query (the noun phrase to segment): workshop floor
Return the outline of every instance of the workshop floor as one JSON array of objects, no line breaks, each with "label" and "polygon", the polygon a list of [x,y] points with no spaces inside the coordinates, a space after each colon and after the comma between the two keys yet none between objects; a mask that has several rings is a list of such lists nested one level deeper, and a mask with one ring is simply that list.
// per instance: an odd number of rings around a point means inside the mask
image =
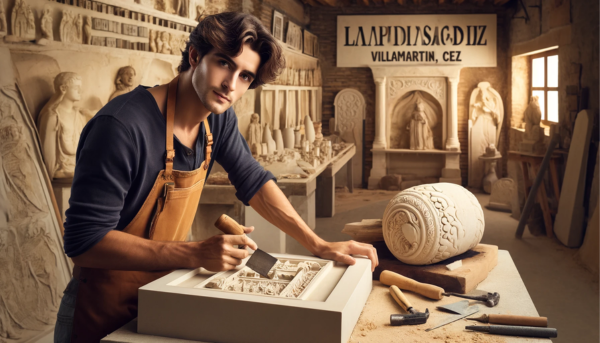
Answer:
[{"label": "workshop floor", "polygon": [[[548,317],[549,325],[558,329],[559,336],[553,342],[561,343],[572,342],[599,342],[599,302],[598,279],[577,263],[574,257],[577,250],[564,247],[558,240],[542,236],[532,236],[527,230],[520,241],[514,237],[518,221],[510,217],[510,213],[491,211],[486,209],[484,205],[488,203],[489,194],[475,194],[484,209],[486,225],[482,243],[497,245],[501,249],[508,250],[513,259],[535,305],[540,315]],[[388,202],[397,192],[389,191],[371,191],[359,189],[352,194],[346,193],[338,193],[336,199],[336,215],[332,218],[317,218],[315,233],[327,240],[332,241],[348,240],[350,236],[340,233],[346,223],[368,219],[381,218]],[[295,253],[302,253],[303,247],[297,247]]]}]

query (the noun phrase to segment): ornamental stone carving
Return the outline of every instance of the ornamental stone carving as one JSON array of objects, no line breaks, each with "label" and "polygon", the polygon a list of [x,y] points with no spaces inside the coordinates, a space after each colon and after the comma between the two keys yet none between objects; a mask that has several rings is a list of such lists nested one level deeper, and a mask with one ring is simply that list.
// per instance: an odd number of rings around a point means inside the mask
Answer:
[{"label": "ornamental stone carving", "polygon": [[464,188],[458,185],[447,183],[438,183],[412,187],[401,192],[394,197],[387,206],[382,220],[384,240],[394,256],[404,263],[415,265],[427,265],[439,262],[463,253],[477,245],[481,240],[484,230],[484,219],[481,207],[474,195]]},{"label": "ornamental stone carving", "polygon": [[363,121],[365,118],[366,103],[362,94],[357,90],[348,88],[341,91],[337,94],[334,101],[335,109],[335,122],[336,127],[329,127],[330,133],[338,132],[342,140],[356,145],[356,156],[353,160],[354,175],[353,184],[358,187],[362,185],[362,172]]},{"label": "ornamental stone carving", "polygon": [[397,96],[402,89],[407,88],[416,89],[414,88],[419,88],[427,90],[439,100],[444,99],[444,85],[441,80],[433,79],[409,79],[405,78],[403,79],[390,80],[388,88],[388,94],[389,98],[393,98]]}]

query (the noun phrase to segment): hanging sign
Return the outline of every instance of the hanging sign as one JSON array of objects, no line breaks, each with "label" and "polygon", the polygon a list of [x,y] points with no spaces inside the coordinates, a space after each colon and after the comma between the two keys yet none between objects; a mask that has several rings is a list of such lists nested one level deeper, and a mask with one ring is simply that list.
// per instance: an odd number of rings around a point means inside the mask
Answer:
[{"label": "hanging sign", "polygon": [[337,16],[337,67],[398,66],[406,66],[427,65],[431,66],[450,65],[477,67],[496,67],[496,14],[476,14],[472,15],[401,15]]}]

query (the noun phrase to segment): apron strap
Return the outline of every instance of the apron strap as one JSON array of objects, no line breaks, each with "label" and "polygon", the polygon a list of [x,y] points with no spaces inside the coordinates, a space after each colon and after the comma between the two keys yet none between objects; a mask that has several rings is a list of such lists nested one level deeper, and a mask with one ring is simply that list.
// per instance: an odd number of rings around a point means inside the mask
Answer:
[{"label": "apron strap", "polygon": [[213,138],[209,125],[207,118],[203,121],[203,123],[205,128],[206,138],[205,155],[204,170],[208,169],[210,163],[212,150]]},{"label": "apron strap", "polygon": [[173,179],[172,173],[173,169],[173,165],[175,156],[175,151],[173,145],[173,131],[176,101],[178,85],[179,76],[176,76],[169,84],[167,96],[166,134],[166,148],[165,165],[166,163],[165,171],[163,175],[164,179]]}]

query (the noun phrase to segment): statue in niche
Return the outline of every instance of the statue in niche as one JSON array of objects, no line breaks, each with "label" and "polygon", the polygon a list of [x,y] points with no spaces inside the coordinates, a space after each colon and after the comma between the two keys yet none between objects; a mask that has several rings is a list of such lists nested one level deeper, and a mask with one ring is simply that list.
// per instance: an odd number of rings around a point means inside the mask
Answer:
[{"label": "statue in niche", "polygon": [[78,74],[70,72],[64,72],[57,75],[54,81],[55,93],[41,111],[38,121],[38,125],[44,158],[50,178],[72,178],[74,173],[76,151],[82,129],[92,116],[89,112],[75,106],[75,103],[81,99],[81,78]]},{"label": "statue in niche", "polygon": [[3,2],[4,1],[0,0],[0,36],[4,36],[7,35],[8,31],[8,28],[6,19],[6,15],[4,7]]},{"label": "statue in niche", "polygon": [[43,13],[41,20],[41,28],[42,38],[38,39],[36,43],[42,45],[46,45],[53,40],[53,21],[50,9],[46,8]]},{"label": "statue in niche", "polygon": [[85,23],[83,28],[85,36],[85,44],[91,45],[92,36],[91,27],[92,27],[91,18],[90,16],[86,16]]},{"label": "statue in niche", "polygon": [[543,154],[545,150],[544,137],[545,139],[544,129],[540,126],[542,116],[539,104],[539,100],[538,96],[532,96],[529,104],[524,113],[525,131],[523,140],[520,144],[520,149],[521,151],[539,154]]},{"label": "statue in niche", "polygon": [[470,130],[469,153],[469,186],[473,187],[480,188],[482,184],[483,172],[483,162],[478,158],[485,154],[486,148],[492,144],[499,147],[498,142],[504,116],[504,112],[502,100],[497,91],[492,88],[488,82],[480,82],[477,87],[473,92],[470,99],[469,118]]},{"label": "statue in niche", "polygon": [[262,141],[262,130],[261,126],[259,122],[259,114],[255,113],[251,115],[251,121],[249,125],[248,132],[248,144],[251,148],[255,143],[259,145],[260,145]]},{"label": "statue in niche", "polygon": [[156,32],[156,40],[155,38],[156,44],[156,52],[161,53],[162,53],[163,46],[162,35],[162,31],[160,32]]},{"label": "statue in niche", "polygon": [[5,38],[6,41],[10,42],[31,41],[35,39],[35,21],[33,12],[28,4],[23,0],[16,0],[11,16],[11,23],[12,35]]},{"label": "statue in niche", "polygon": [[175,0],[174,12],[178,15],[185,18],[188,18],[189,14],[189,0]]},{"label": "statue in niche", "polygon": [[169,43],[170,39],[170,34],[167,32],[162,30],[160,38],[161,42],[161,48],[160,52],[164,54],[170,54],[171,52],[171,47]]},{"label": "statue in niche", "polygon": [[149,32],[149,43],[150,51],[153,52],[157,52],[156,37],[156,35],[157,31],[155,30],[150,29]]},{"label": "statue in niche", "polygon": [[155,4],[155,8],[160,11],[171,14],[175,14],[175,11],[173,7],[173,1],[175,0],[157,0]]},{"label": "statue in niche", "polygon": [[425,114],[423,101],[419,97],[415,104],[415,108],[412,115],[412,119],[407,129],[410,133],[410,150],[429,150],[434,149],[433,139],[433,135]]},{"label": "statue in niche", "polygon": [[117,76],[115,80],[116,91],[110,96],[109,101],[118,96],[130,92],[134,87],[134,79],[136,75],[135,69],[131,66],[121,67],[118,71]]}]

